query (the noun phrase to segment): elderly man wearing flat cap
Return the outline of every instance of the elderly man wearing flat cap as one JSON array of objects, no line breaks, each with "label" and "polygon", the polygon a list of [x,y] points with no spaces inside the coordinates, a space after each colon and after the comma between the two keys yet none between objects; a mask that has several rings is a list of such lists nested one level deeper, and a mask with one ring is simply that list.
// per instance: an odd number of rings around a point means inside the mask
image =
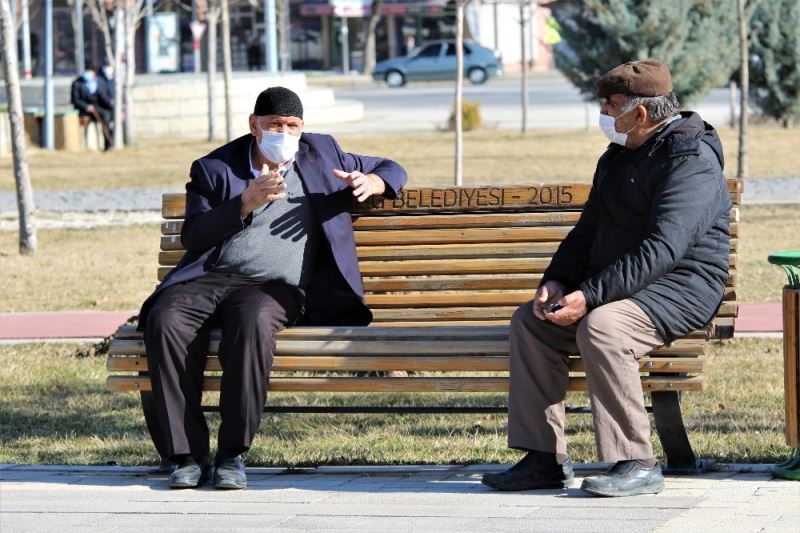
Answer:
[{"label": "elderly man wearing flat cap", "polygon": [[159,452],[177,465],[170,477],[171,488],[197,487],[209,476],[209,431],[201,407],[202,378],[210,326],[221,326],[220,359],[223,368],[218,443],[214,465],[214,487],[221,489],[239,489],[247,486],[242,455],[250,448],[260,423],[278,330],[299,322],[321,325],[366,325],[373,317],[365,305],[349,209],[354,196],[360,203],[375,194],[394,199],[408,179],[403,168],[389,159],[345,153],[330,135],[303,133],[303,106],[299,97],[286,87],[271,87],[259,94],[249,121],[250,132],[192,163],[187,191],[186,215],[181,235],[186,254],[142,306],[138,325],[143,328],[152,385],[152,398],[143,401],[149,430]]},{"label": "elderly man wearing flat cap", "polygon": [[654,348],[708,324],[720,306],[728,271],[730,201],[723,172],[723,152],[717,132],[695,113],[679,111],[668,68],[661,62],[651,60],[626,63],[606,73],[595,84],[601,103],[599,126],[611,142],[598,162],[591,191],[579,220],[557,250],[532,300],[519,308],[512,318],[510,338],[509,446],[528,453],[506,472],[483,475],[483,483],[498,490],[521,490],[568,487],[574,479],[564,431],[564,403],[569,377],[568,355],[580,352],[585,367],[599,460],[614,464],[606,474],[585,478],[581,490],[599,496],[623,496],[661,492],[664,482],[659,462],[654,458],[637,359]]}]

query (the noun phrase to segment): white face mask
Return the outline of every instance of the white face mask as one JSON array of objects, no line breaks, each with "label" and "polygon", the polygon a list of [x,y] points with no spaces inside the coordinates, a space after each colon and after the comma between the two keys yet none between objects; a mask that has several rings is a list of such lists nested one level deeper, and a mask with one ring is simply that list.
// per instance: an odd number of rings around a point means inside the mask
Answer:
[{"label": "white face mask", "polygon": [[628,134],[635,128],[635,125],[628,130],[627,132],[623,133],[618,132],[615,125],[618,118],[619,118],[633,109],[631,109],[621,114],[615,118],[602,113],[599,116],[599,126],[602,131],[609,140],[610,142],[618,144],[624,147],[626,144],[628,138]]},{"label": "white face mask", "polygon": [[285,133],[279,133],[263,130],[261,130],[262,136],[259,144],[259,148],[263,156],[268,160],[273,163],[281,164],[291,159],[298,150],[300,137]]}]

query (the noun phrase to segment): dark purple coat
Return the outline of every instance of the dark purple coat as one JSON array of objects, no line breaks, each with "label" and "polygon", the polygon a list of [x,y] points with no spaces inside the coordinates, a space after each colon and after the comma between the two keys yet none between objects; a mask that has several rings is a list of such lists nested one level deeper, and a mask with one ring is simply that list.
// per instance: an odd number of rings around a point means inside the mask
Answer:
[{"label": "dark purple coat", "polygon": [[[295,161],[323,234],[317,256],[315,273],[307,292],[302,323],[320,325],[367,325],[373,317],[363,301],[363,288],[357,260],[350,208],[353,204],[352,188],[332,174],[334,169],[377,174],[386,182],[385,198],[394,198],[407,181],[406,171],[399,165],[388,159],[345,153],[330,135],[303,133]],[[156,296],[167,287],[201,277],[209,272],[230,243],[230,238],[249,224],[249,219],[240,219],[240,196],[252,178],[249,163],[249,151],[253,137],[249,133],[217,149],[192,164],[187,191],[186,215],[181,237],[186,253],[179,263],[143,304],[139,319],[140,328],[146,323],[146,315]]]}]

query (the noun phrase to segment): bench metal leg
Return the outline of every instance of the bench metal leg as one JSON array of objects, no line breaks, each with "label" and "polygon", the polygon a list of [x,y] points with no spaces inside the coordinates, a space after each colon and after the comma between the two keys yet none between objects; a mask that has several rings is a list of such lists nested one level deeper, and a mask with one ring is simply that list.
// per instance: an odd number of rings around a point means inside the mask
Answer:
[{"label": "bench metal leg", "polygon": [[664,472],[668,474],[698,474],[706,471],[713,464],[713,460],[701,460],[697,459],[692,449],[683,421],[680,406],[680,396],[678,391],[651,392],[652,409],[658,434],[667,458],[667,464]]}]

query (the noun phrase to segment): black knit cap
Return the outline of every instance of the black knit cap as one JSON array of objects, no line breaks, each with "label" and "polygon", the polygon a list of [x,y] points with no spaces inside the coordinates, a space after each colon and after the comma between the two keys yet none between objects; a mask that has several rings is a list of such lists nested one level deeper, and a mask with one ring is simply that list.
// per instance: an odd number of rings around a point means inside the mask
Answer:
[{"label": "black knit cap", "polygon": [[258,96],[254,108],[253,114],[257,116],[273,115],[292,116],[303,119],[303,106],[301,101],[297,94],[287,88],[279,86],[274,86],[262,91]]}]

